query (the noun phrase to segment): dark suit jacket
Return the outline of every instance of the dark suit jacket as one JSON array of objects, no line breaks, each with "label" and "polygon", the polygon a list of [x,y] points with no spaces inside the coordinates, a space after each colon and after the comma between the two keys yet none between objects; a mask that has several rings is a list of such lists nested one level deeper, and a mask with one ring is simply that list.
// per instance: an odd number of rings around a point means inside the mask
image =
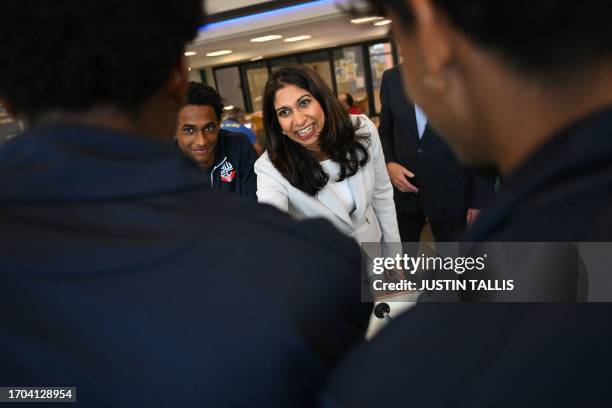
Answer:
[{"label": "dark suit jacket", "polygon": [[[353,351],[332,376],[324,401],[326,406],[363,407],[380,406],[477,407],[560,406],[609,406],[612,396],[607,373],[612,363],[612,350],[604,340],[612,336],[612,305],[608,303],[585,304],[539,303],[504,304],[422,304],[391,322],[373,342]],[[467,241],[538,241],[547,242],[570,241],[612,241],[612,108],[584,118],[556,135],[507,178],[491,207],[479,218],[468,236]],[[554,286],[559,282],[546,281]]]},{"label": "dark suit jacket", "polygon": [[408,101],[403,91],[400,66],[384,71],[381,84],[381,112],[379,132],[386,161],[399,163],[414,173],[416,178],[409,180],[419,188],[419,194],[401,192],[395,188],[394,195],[398,212],[410,214],[422,211],[432,220],[439,221],[464,217],[468,208],[482,208],[493,194],[494,175],[476,175],[460,165],[455,156],[448,146],[428,124],[422,138],[419,138],[414,105]]},{"label": "dark suit jacket", "polygon": [[237,197],[209,191],[204,174],[171,146],[145,138],[83,127],[54,126],[32,130],[10,141],[0,151],[0,249],[1,277],[0,384],[7,386],[77,386],[77,400],[86,407],[197,406],[268,407],[309,406],[326,373],[349,347],[363,337],[371,308],[360,301],[358,246],[323,220],[296,222],[272,207],[238,201]]}]

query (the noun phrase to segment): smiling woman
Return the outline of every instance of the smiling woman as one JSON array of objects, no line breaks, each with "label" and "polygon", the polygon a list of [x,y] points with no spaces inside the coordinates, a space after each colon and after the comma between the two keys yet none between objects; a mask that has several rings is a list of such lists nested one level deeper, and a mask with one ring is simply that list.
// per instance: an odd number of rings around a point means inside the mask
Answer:
[{"label": "smiling woman", "polygon": [[366,116],[350,116],[345,112],[334,94],[316,72],[304,66],[289,66],[281,68],[272,75],[266,85],[263,104],[263,118],[268,134],[267,150],[255,164],[258,201],[276,206],[297,218],[324,217],[331,221],[337,228],[361,242],[400,242],[393,199],[393,191],[387,174],[381,146],[376,128]]},{"label": "smiling woman", "polygon": [[275,108],[279,124],[282,129],[283,134],[308,150],[319,159],[324,159],[325,155],[321,150],[319,143],[319,136],[325,124],[325,115],[318,101],[307,91],[294,85],[289,84],[277,91],[275,99]]}]

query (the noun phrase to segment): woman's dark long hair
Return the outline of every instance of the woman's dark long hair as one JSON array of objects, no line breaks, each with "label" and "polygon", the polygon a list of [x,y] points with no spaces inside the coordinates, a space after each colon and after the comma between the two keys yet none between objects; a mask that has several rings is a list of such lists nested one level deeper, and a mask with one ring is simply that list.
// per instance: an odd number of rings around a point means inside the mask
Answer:
[{"label": "woman's dark long hair", "polygon": [[314,197],[327,184],[329,177],[313,154],[305,148],[282,133],[274,105],[276,92],[287,85],[294,85],[307,91],[319,102],[325,116],[325,123],[319,137],[320,150],[330,159],[340,165],[340,172],[337,181],[341,181],[356,174],[369,160],[368,145],[368,135],[357,135],[355,131],[361,127],[360,121],[354,124],[331,90],[315,71],[305,66],[285,66],[273,73],[266,83],[263,105],[263,119],[267,134],[267,151],[271,161],[279,172],[295,187]]}]

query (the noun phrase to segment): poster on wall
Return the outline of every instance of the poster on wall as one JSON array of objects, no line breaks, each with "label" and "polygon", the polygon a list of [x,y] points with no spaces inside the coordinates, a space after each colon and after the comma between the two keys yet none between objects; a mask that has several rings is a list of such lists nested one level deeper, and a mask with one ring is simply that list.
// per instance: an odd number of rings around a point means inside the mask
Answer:
[{"label": "poster on wall", "polygon": [[14,136],[21,132],[21,129],[18,122],[12,119],[6,110],[0,104],[0,146],[9,139]]}]

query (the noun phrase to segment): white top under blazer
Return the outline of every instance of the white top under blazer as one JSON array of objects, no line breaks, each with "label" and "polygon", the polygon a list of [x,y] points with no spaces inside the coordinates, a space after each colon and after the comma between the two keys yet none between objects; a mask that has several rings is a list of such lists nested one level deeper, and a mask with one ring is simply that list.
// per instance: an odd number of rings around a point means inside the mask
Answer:
[{"label": "white top under blazer", "polygon": [[291,185],[275,168],[266,152],[257,160],[254,167],[257,175],[257,194],[259,202],[270,204],[298,219],[321,217],[328,219],[340,230],[360,242],[401,242],[399,233],[393,196],[393,189],[387,171],[383,152],[377,129],[370,119],[363,115],[352,116],[354,124],[359,118],[360,124],[357,134],[368,135],[369,162],[354,175],[346,179],[356,205],[350,213],[330,187],[335,177],[330,177],[330,182],[315,196],[311,196]]}]

